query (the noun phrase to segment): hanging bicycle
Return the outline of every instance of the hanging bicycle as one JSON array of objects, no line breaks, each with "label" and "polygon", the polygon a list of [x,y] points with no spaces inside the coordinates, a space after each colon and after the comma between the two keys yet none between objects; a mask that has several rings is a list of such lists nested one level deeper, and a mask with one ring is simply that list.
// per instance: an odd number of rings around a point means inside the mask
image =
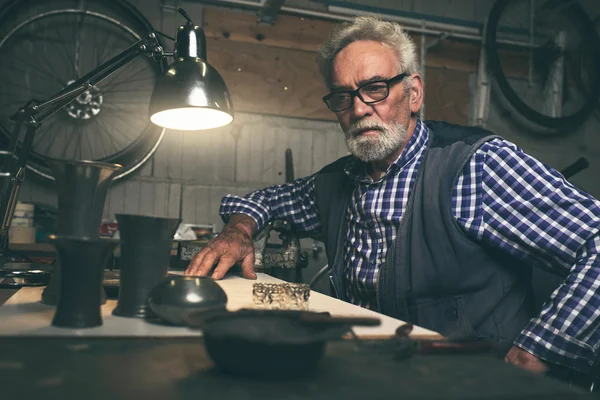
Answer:
[{"label": "hanging bicycle", "polygon": [[[15,0],[9,2],[0,13],[0,146],[6,146],[12,127],[9,117],[29,100],[43,100],[128,47],[153,28],[140,12],[124,0]],[[44,122],[35,137],[27,167],[44,178],[53,179],[46,162],[50,158],[104,161],[124,165],[124,170],[117,179],[126,176],[138,168],[151,156],[162,140],[164,129],[152,124],[147,117],[149,99],[156,82],[166,65],[150,58],[140,57],[82,95]]]},{"label": "hanging bicycle", "polygon": [[485,37],[488,63],[500,90],[508,102],[526,119],[546,129],[543,133],[558,133],[572,130],[587,120],[596,107],[600,91],[600,40],[592,22],[580,3],[575,0],[497,0],[490,13]]}]

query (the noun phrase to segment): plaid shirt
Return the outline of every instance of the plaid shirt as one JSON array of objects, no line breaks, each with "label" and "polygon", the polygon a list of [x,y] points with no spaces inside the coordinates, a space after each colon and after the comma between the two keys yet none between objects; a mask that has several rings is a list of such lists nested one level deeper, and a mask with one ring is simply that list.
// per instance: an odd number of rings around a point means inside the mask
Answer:
[{"label": "plaid shirt", "polygon": [[[564,283],[556,289],[537,317],[531,320],[515,341],[516,345],[544,360],[582,370],[588,370],[596,358],[600,343],[600,261],[598,257],[600,246],[600,202],[567,182],[560,173],[524,153],[514,144],[502,139],[494,139],[483,144],[465,166],[453,190],[453,213],[458,223],[473,240],[487,243],[511,254],[535,267],[548,268],[569,274]],[[356,162],[347,166],[346,173],[358,183],[351,199],[348,211],[344,261],[349,301],[360,306],[369,307],[374,304],[377,270],[395,236],[429,138],[428,128],[419,120],[415,130],[402,153],[381,179],[374,181],[367,175],[362,163]],[[248,194],[244,197],[226,196],[222,201],[220,213],[225,222],[232,213],[244,213],[253,217],[261,229],[269,219],[285,219],[291,222],[295,229],[319,237],[320,228],[313,196],[315,174],[288,184],[274,186]]]}]

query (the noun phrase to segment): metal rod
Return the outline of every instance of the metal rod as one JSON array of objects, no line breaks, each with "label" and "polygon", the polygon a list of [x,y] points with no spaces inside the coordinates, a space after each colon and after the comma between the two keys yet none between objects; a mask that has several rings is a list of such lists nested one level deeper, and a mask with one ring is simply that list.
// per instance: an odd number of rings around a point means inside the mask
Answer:
[{"label": "metal rod", "polygon": [[[354,16],[363,15],[375,15],[387,20],[405,23],[404,29],[409,32],[420,33],[435,36],[446,35],[447,38],[454,38],[469,41],[482,42],[482,35],[479,29],[462,26],[453,24],[430,21],[426,21],[426,27],[420,26],[421,19],[412,19],[408,17],[401,17],[384,14],[371,13],[364,11],[341,7],[331,6],[327,7],[331,12],[316,11],[307,9],[286,6],[282,6],[280,11],[292,14],[337,21],[352,21]],[[215,6],[236,5],[254,8],[260,8],[260,3],[246,0],[197,0],[201,3]],[[538,48],[536,44],[530,44],[529,41],[521,41],[498,38],[497,43],[527,48],[531,47]],[[332,11],[338,12],[337,14]]]},{"label": "metal rod", "polygon": [[565,31],[561,31],[556,35],[555,44],[561,51],[560,57],[551,64],[549,74],[546,82],[543,108],[546,114],[552,117],[557,118],[562,116],[563,91],[564,73],[564,50],[567,40]]},{"label": "metal rod", "polygon": [[529,0],[529,42],[530,46],[529,55],[528,78],[528,84],[530,88],[533,87],[533,56],[534,34],[535,6],[534,0]]},{"label": "metal rod", "polygon": [[53,105],[57,104],[61,104],[65,101],[69,102],[92,87],[90,84],[84,83],[84,84],[72,90],[67,91],[48,100],[38,104],[33,105],[32,108],[35,112],[41,112],[45,109]]},{"label": "metal rod", "polygon": [[328,8],[330,11],[344,15],[350,15],[354,16],[359,15],[366,15],[381,16],[387,20],[398,22],[404,25],[412,25],[416,27],[420,26],[420,21],[426,21],[426,27],[430,29],[442,31],[448,31],[476,36],[480,36],[480,29],[476,28],[452,24],[413,18],[367,11],[352,9],[354,8],[335,6],[329,6]]},{"label": "metal rod", "polygon": [[[35,110],[40,113],[34,117],[34,120],[39,123],[43,121],[72,101],[80,94],[67,96],[68,93],[77,93],[79,88],[83,86],[88,87],[93,87],[119,69],[133,60],[143,53],[152,53],[159,44],[154,33],[141,39],[125,50],[104,63],[62,90],[56,95],[45,102],[37,105]],[[39,110],[45,108],[48,110],[40,112]],[[56,102],[57,98],[62,98]]]},{"label": "metal rod", "polygon": [[490,96],[491,90],[490,84],[491,78],[488,70],[485,45],[485,34],[487,27],[487,20],[485,21],[483,34],[484,40],[482,41],[478,63],[476,77],[476,89],[474,99],[475,106],[474,111],[474,120],[473,125],[485,128],[487,124],[487,121],[489,114]]}]

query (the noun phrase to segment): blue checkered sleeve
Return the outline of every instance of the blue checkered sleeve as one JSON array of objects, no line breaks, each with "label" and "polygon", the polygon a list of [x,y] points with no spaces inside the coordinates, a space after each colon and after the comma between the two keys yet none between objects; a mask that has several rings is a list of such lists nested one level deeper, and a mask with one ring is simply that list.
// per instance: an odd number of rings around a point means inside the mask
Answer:
[{"label": "blue checkered sleeve", "polygon": [[480,147],[459,178],[453,196],[453,208],[458,221],[473,239],[486,242],[509,253],[535,267],[551,269],[567,274],[566,279],[545,303],[539,315],[530,321],[514,343],[518,346],[543,360],[584,371],[588,370],[597,358],[600,344],[600,262],[598,255],[600,248],[600,202],[567,182],[560,173],[526,154],[513,144],[501,139],[494,139]]},{"label": "blue checkered sleeve", "polygon": [[252,192],[242,197],[231,195],[227,195],[222,199],[219,214],[225,223],[230,215],[240,213],[251,216],[256,221],[259,231],[270,220],[280,219],[287,220],[295,231],[303,233],[307,236],[319,237],[321,231],[314,199],[315,180],[316,174],[286,184],[272,186]]}]

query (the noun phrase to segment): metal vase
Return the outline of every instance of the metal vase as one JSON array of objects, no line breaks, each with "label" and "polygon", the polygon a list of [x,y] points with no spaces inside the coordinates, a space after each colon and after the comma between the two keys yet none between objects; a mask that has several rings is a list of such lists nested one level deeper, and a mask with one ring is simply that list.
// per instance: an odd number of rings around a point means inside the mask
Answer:
[{"label": "metal vase", "polygon": [[108,189],[114,177],[124,168],[120,165],[91,161],[51,160],[48,163],[52,169],[58,197],[58,208],[57,235],[72,237],[95,239],[99,239],[103,210]]},{"label": "metal vase", "polygon": [[101,308],[101,287],[104,267],[111,253],[119,242],[115,240],[103,239],[94,240],[87,238],[78,238],[59,236],[54,236],[50,238],[56,248],[61,267],[58,302],[52,325],[61,327],[76,328],[89,328],[102,325]]},{"label": "metal vase", "polygon": [[[54,264],[51,277],[50,278],[48,284],[44,289],[42,293],[41,303],[48,305],[55,306],[58,304],[60,295],[61,269],[60,264],[57,260]],[[101,281],[99,289],[101,301],[101,305],[106,304],[106,294]],[[104,264],[102,268],[104,271]]]},{"label": "metal vase", "polygon": [[[57,235],[74,238],[85,238],[93,240],[99,239],[101,222],[104,205],[109,186],[113,179],[122,169],[122,165],[91,161],[58,160],[54,159],[47,162],[52,170],[55,181],[55,185],[58,197],[58,207],[59,211],[57,225]],[[52,305],[58,305],[60,276],[61,272],[60,260],[57,260],[54,265],[53,274],[47,286],[42,293],[42,303]],[[104,290],[100,285],[102,304],[106,303],[106,296]]]},{"label": "metal vase", "polygon": [[152,314],[147,304],[150,292],[167,274],[169,266],[170,256],[174,235],[181,220],[177,218],[160,218],[156,217],[122,214],[116,214],[119,228],[121,246],[120,281],[119,297],[117,307],[113,310],[113,314],[118,316],[144,318]]}]

